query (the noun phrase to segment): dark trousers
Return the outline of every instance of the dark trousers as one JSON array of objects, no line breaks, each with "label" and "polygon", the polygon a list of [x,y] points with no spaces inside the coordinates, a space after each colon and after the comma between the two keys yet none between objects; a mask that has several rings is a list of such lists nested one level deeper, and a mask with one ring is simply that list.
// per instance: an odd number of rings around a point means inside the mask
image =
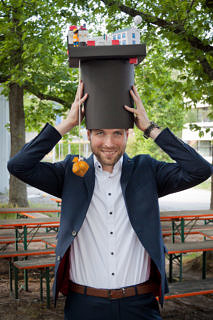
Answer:
[{"label": "dark trousers", "polygon": [[139,295],[134,296],[125,298],[110,300],[111,299],[90,296],[72,292],[70,292],[66,300],[64,312],[64,319],[67,320],[140,320],[162,320],[159,310],[158,303],[152,293]]}]

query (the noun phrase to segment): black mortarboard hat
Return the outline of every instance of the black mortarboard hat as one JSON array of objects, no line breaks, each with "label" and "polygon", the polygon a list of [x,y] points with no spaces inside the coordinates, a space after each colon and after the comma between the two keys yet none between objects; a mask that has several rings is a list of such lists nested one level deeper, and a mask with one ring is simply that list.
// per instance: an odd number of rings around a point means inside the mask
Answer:
[{"label": "black mortarboard hat", "polygon": [[81,62],[81,78],[84,84],[84,91],[88,93],[88,98],[85,103],[86,129],[95,129],[132,128],[134,125],[134,115],[124,109],[124,105],[135,107],[129,92],[134,83],[134,64],[130,62],[130,58],[137,58],[139,63],[146,57],[146,48],[144,44],[138,44],[136,45],[124,45],[102,46],[75,47],[68,45],[69,53],[69,66],[75,68],[79,67],[79,59]]}]

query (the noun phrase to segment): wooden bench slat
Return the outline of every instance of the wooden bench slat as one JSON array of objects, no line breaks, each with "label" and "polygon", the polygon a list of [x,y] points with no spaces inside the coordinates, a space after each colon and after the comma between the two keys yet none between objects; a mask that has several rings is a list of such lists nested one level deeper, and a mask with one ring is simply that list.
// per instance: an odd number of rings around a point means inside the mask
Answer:
[{"label": "wooden bench slat", "polygon": [[209,240],[205,241],[196,241],[192,242],[176,243],[166,243],[166,246],[169,254],[178,253],[196,252],[203,251],[209,251],[213,250],[213,242],[212,240]]},{"label": "wooden bench slat", "polygon": [[[48,232],[44,232],[30,233],[28,231],[28,236],[33,236],[33,239],[38,238],[43,238],[41,237],[50,238],[55,238],[57,233],[56,232],[52,230],[53,231]],[[1,242],[2,241],[6,241],[7,239],[10,240],[15,240],[14,231],[13,234],[7,234],[4,236],[0,236],[0,244]]]},{"label": "wooden bench slat", "polygon": [[[17,241],[15,239],[0,239],[0,244],[13,244]],[[28,239],[27,242],[41,242],[41,238],[34,238],[32,239]],[[18,243],[23,243],[23,240],[18,240]]]},{"label": "wooden bench slat", "polygon": [[31,213],[23,212],[19,212],[19,215],[28,217],[29,218],[37,219],[38,218],[45,218],[49,217],[48,215],[41,213],[37,212]]},{"label": "wooden bench slat", "polygon": [[52,248],[48,249],[44,249],[30,250],[14,251],[0,252],[0,258],[9,258],[23,256],[43,255],[46,254],[54,254],[55,252],[56,251]]},{"label": "wooden bench slat", "polygon": [[[206,225],[195,225],[191,226],[189,225],[188,227],[188,225],[184,227],[184,231],[186,232],[191,230],[195,231],[208,230],[210,231],[213,230],[213,224],[208,224]],[[167,224],[165,225],[161,223],[162,231],[165,232],[170,231],[172,230],[172,226]],[[177,232],[177,230],[174,231]]]},{"label": "wooden bench slat", "polygon": [[53,258],[48,258],[32,260],[16,261],[13,263],[16,268],[21,269],[33,269],[40,268],[51,267],[55,266],[55,257]]},{"label": "wooden bench slat", "polygon": [[213,293],[213,279],[208,279],[204,280],[201,280],[185,281],[169,284],[169,293],[166,294],[165,299],[179,298],[182,297],[197,295],[201,295],[206,294]]}]

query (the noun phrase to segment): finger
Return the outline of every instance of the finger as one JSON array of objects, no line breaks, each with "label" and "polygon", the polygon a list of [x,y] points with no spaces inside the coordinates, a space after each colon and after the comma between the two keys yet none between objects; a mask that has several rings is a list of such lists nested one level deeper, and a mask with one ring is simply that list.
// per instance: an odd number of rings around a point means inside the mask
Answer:
[{"label": "finger", "polygon": [[137,104],[138,98],[135,94],[133,90],[131,88],[130,93],[135,103],[136,104]]},{"label": "finger", "polygon": [[128,111],[135,114],[136,116],[137,114],[137,110],[126,105],[124,105],[124,108]]},{"label": "finger", "polygon": [[134,92],[132,88],[130,91],[131,96],[132,94],[133,99],[136,98],[135,92]]},{"label": "finger", "polygon": [[80,86],[80,96],[81,98],[83,94],[84,84],[81,79]]},{"label": "finger", "polygon": [[83,83],[81,80],[80,83],[78,85],[77,91],[76,92],[75,101],[78,101],[79,99],[79,95],[81,99],[83,92]]},{"label": "finger", "polygon": [[88,96],[88,93],[86,93],[80,100],[80,104],[84,103]]},{"label": "finger", "polygon": [[77,88],[76,95],[77,97],[81,88],[81,83],[79,83]]},{"label": "finger", "polygon": [[140,98],[139,94],[135,85],[133,85],[133,90],[135,95],[139,98]]}]

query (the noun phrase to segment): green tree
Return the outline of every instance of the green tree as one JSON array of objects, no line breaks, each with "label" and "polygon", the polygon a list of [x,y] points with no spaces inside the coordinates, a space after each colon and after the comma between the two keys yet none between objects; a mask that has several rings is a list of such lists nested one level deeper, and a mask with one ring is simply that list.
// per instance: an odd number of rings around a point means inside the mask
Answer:
[{"label": "green tree", "polygon": [[[185,106],[189,107],[199,101],[210,106],[209,118],[213,119],[213,31],[213,4],[212,0],[181,0],[159,0],[155,1],[149,0],[137,1],[123,0],[90,0],[86,1],[82,0],[80,4],[81,8],[86,11],[90,10],[95,12],[95,16],[89,15],[95,21],[104,20],[107,26],[107,29],[111,31],[131,24],[134,17],[138,15],[142,16],[142,21],[139,26],[141,30],[142,38],[147,44],[149,57],[149,46],[152,48],[156,41],[161,41],[163,46],[166,50],[165,61],[170,70],[177,70],[177,80],[182,80],[182,85],[177,87],[187,100]],[[79,1],[75,1],[72,6],[75,8],[79,7]],[[213,176],[212,178],[211,198],[213,199]],[[213,200],[209,208],[213,209]]]},{"label": "green tree", "polygon": [[[55,101],[63,106],[62,112],[69,106],[69,102],[72,101],[76,87],[72,83],[77,78],[73,72],[72,80],[67,64],[66,47],[63,43],[64,33],[64,29],[68,20],[73,19],[74,22],[77,17],[71,15],[70,10],[64,10],[65,1],[29,0],[2,0],[0,3],[0,48],[1,52],[0,61],[0,83],[4,85],[4,92],[9,98],[10,120],[11,146],[11,157],[18,152],[25,142],[25,124],[24,101],[24,93],[28,92],[36,96],[41,100],[50,100]],[[15,205],[22,206],[27,206],[26,186],[11,175],[10,180],[9,202]],[[41,102],[38,104],[37,121],[45,114],[47,107],[51,108],[51,106]]]},{"label": "green tree", "polygon": [[[181,89],[185,96],[190,98],[195,103],[201,100],[207,103],[208,105],[213,106],[213,87],[212,83],[213,77],[213,47],[212,43],[213,37],[212,29],[213,25],[213,5],[211,0],[192,1],[184,0],[159,0],[155,1],[145,0],[141,1],[117,0],[91,0],[87,1],[81,0],[81,8],[86,11],[90,10],[96,13],[90,16],[93,21],[99,20],[104,20],[109,31],[115,30],[124,26],[131,25],[135,16],[140,15],[142,19],[140,26],[142,38],[147,44],[148,50],[150,45],[154,45],[156,41],[161,41],[166,51],[165,59],[168,66],[172,69],[176,69],[179,74],[179,78],[184,81],[185,86]],[[79,1],[75,1],[73,7],[79,7]],[[210,116],[213,116],[211,112]]]},{"label": "green tree", "polygon": [[[168,68],[165,62],[165,58],[166,51],[160,42],[156,41],[145,60],[135,69],[135,78],[139,93],[141,97],[148,114],[149,118],[156,122],[162,127],[168,127],[172,129],[174,133],[180,136],[184,122],[184,118],[186,111],[184,107],[184,102],[183,95],[181,95],[181,90],[177,90],[178,85],[181,89],[183,85],[182,81],[177,81],[177,77],[172,70]],[[135,138],[133,141],[130,137],[130,145],[128,145],[128,151],[132,156],[141,152],[150,154],[160,160],[165,160],[169,161],[169,157],[165,156],[165,153],[158,148],[153,141],[144,139],[142,133],[137,129],[135,129]]]}]

